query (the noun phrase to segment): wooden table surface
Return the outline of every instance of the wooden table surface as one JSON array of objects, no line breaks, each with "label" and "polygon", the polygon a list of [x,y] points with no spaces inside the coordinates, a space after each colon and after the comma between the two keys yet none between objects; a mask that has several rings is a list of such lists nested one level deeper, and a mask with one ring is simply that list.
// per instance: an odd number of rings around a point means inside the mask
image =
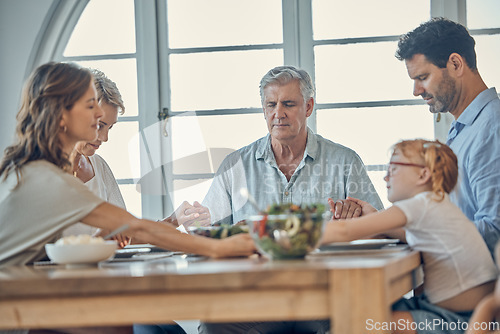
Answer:
[{"label": "wooden table surface", "polygon": [[178,320],[198,319],[211,322],[331,319],[333,332],[342,334],[374,332],[367,330],[367,323],[377,323],[390,321],[390,305],[417,285],[416,271],[421,263],[420,253],[406,250],[397,252],[383,253],[375,252],[353,255],[309,256],[304,260],[271,261],[258,257],[216,260],[178,255],[153,261],[118,263],[102,263],[97,267],[34,266],[11,267],[0,270],[0,329],[29,328],[47,328],[85,326],[98,326],[140,323],[166,323],[173,319]]}]

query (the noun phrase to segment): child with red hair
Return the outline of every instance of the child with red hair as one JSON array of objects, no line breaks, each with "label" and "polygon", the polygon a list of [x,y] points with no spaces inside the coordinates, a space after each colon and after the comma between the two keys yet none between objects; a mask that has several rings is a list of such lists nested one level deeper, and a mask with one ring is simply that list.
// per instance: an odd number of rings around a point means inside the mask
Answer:
[{"label": "child with red hair", "polygon": [[338,220],[327,223],[323,243],[353,240],[385,232],[396,233],[414,249],[422,253],[424,280],[424,294],[408,299],[403,299],[393,304],[393,322],[396,326],[393,333],[463,333],[473,310],[481,299],[493,291],[497,273],[496,267],[485,243],[474,224],[449,199],[449,193],[456,186],[458,175],[457,158],[451,149],[438,141],[430,141],[417,139],[402,141],[394,145],[387,173],[384,179],[387,183],[388,199],[394,205],[386,210],[378,212],[368,203],[356,199],[352,199],[362,206],[362,217],[346,220]]}]

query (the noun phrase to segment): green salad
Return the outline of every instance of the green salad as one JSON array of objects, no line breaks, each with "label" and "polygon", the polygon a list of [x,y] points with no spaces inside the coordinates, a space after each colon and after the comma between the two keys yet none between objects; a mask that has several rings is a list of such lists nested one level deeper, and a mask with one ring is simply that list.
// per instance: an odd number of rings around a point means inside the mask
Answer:
[{"label": "green salad", "polygon": [[209,226],[197,226],[199,227],[194,226],[189,228],[189,232],[192,234],[218,239],[222,239],[236,234],[243,233],[247,233],[249,229],[248,228],[244,221],[238,223],[233,225],[225,224]]},{"label": "green salad", "polygon": [[267,208],[265,214],[253,217],[251,220],[253,222],[252,235],[256,244],[260,251],[269,257],[278,259],[295,258],[301,258],[316,248],[323,232],[325,205],[319,204],[306,205],[284,204],[273,204]]}]

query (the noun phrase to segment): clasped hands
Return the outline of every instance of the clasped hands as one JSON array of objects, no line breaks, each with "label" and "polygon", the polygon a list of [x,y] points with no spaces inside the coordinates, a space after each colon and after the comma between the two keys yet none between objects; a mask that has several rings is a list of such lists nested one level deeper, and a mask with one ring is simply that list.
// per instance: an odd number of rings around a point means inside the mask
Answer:
[{"label": "clasped hands", "polygon": [[[211,226],[211,218],[209,209],[201,205],[199,202],[195,201],[192,205],[185,200],[174,212],[172,215],[160,221],[177,227],[183,225],[185,229],[192,225],[201,226]],[[350,197],[346,197],[348,198],[335,201],[331,198],[328,199],[328,204],[333,215],[332,219],[346,219],[359,217],[371,213],[378,211],[368,203],[364,201]]]},{"label": "clasped hands", "polygon": [[345,219],[354,218],[366,215],[370,213],[377,212],[377,210],[367,202],[351,197],[347,197],[347,199],[343,199],[335,201],[331,198],[328,199],[328,203],[331,211],[333,215],[332,220],[340,219]]},{"label": "clasped hands", "polygon": [[160,221],[160,222],[169,224],[175,227],[182,226],[187,229],[190,225],[203,226],[210,226],[211,224],[210,213],[207,207],[202,206],[199,202],[195,201],[192,205],[185,200],[170,216]]}]

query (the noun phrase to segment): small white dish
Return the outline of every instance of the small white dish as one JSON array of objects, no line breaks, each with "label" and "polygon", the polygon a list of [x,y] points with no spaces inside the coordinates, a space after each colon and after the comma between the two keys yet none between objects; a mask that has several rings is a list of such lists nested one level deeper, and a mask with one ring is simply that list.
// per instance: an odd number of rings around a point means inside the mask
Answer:
[{"label": "small white dish", "polygon": [[46,252],[51,261],[60,264],[95,264],[110,258],[114,255],[117,248],[117,243],[113,240],[108,240],[103,243],[58,245],[54,244],[46,244],[45,247]]}]

